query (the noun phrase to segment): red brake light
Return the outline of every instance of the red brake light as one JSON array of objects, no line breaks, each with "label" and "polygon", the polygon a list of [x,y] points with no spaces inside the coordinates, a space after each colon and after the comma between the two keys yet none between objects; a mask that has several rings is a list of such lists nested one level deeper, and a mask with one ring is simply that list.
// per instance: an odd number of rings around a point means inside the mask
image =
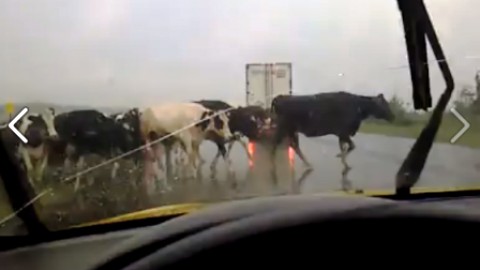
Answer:
[{"label": "red brake light", "polygon": [[252,167],[253,167],[254,163],[253,165],[253,160],[255,149],[255,144],[253,142],[249,142],[247,146],[247,150],[251,158],[248,162],[249,162],[249,166]]},{"label": "red brake light", "polygon": [[295,156],[295,152],[293,148],[291,147],[289,147],[288,150],[288,157],[290,166],[293,166],[294,164]]}]

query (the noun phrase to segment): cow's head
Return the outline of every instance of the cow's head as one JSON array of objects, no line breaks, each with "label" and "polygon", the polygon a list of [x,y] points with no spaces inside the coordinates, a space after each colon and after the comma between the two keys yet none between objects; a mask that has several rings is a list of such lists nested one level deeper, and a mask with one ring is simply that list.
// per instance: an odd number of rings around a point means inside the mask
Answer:
[{"label": "cow's head", "polygon": [[201,122],[196,125],[199,128],[206,133],[209,132],[213,132],[226,140],[230,140],[233,136],[230,130],[229,121],[229,117],[227,113],[221,111],[217,112],[209,110],[207,110],[202,113]]},{"label": "cow's head", "polygon": [[395,119],[395,117],[391,109],[390,108],[389,104],[385,98],[383,94],[380,94],[374,97],[373,96],[373,100],[375,105],[372,109],[372,113],[374,117],[380,119],[384,119],[391,122]]},{"label": "cow's head", "polygon": [[43,112],[39,114],[35,113],[29,114],[21,120],[19,130],[28,140],[28,146],[36,147],[43,143],[47,139],[57,139],[58,135],[54,126],[55,112],[53,108],[46,108]]},{"label": "cow's head", "polygon": [[133,108],[123,113],[117,114],[113,117],[116,123],[122,130],[122,134],[124,134],[124,139],[126,144],[125,147],[129,150],[139,147],[142,145],[141,133],[140,128],[140,113],[137,108]]},{"label": "cow's head", "polygon": [[231,129],[240,131],[244,135],[252,139],[257,139],[260,133],[269,128],[271,120],[268,112],[259,106],[248,106],[246,107],[240,107],[232,111],[230,121],[230,125]]}]

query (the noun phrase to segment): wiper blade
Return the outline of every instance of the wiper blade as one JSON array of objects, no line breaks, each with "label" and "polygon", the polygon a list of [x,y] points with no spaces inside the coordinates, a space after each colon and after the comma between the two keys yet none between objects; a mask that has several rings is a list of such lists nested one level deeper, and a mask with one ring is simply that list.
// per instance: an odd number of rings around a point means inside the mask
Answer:
[{"label": "wiper blade", "polygon": [[415,109],[428,109],[431,105],[431,101],[429,80],[428,73],[428,61],[426,51],[426,39],[428,39],[446,84],[446,89],[442,94],[428,122],[417,139],[404,161],[396,175],[396,194],[401,196],[410,194],[410,188],[414,186],[418,181],[424,167],[443,117],[444,112],[453,92],[454,86],[454,81],[448,64],[423,0],[397,0],[398,5],[401,13],[405,32],[405,37],[409,58],[410,71],[412,80],[414,104]]},{"label": "wiper blade", "polygon": [[18,164],[14,162],[15,158],[9,154],[9,153],[7,148],[0,135],[0,165],[0,178],[3,179],[3,184],[13,210],[22,221],[30,234],[41,234],[47,232],[48,230],[44,224],[40,220],[36,212],[34,207],[31,203],[34,197],[34,191],[31,186],[25,173],[23,173]]}]

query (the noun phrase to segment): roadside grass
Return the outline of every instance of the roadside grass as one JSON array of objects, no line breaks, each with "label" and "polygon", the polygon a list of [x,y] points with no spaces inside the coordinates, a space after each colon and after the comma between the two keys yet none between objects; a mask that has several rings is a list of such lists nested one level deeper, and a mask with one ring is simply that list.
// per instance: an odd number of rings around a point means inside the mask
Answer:
[{"label": "roadside grass", "polygon": [[[407,125],[392,124],[385,122],[370,120],[372,121],[364,121],[360,129],[360,133],[377,134],[389,136],[410,138],[414,138],[418,137],[422,129],[425,125],[429,117],[423,117]],[[470,123],[470,127],[454,144],[475,148],[480,148],[480,117],[476,116],[465,116],[466,120]],[[444,116],[441,126],[434,141],[444,143],[450,143],[451,138],[464,126],[457,118],[450,114]]]}]

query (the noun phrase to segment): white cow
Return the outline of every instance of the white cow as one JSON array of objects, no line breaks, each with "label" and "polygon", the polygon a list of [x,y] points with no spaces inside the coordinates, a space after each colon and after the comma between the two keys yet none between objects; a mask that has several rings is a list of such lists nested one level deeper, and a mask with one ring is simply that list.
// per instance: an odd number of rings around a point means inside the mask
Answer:
[{"label": "white cow", "polygon": [[142,112],[140,119],[140,127],[143,138],[147,144],[146,148],[145,173],[145,181],[148,181],[149,177],[153,176],[153,169],[152,165],[156,162],[162,165],[162,152],[163,147],[161,143],[150,146],[151,142],[170,134],[172,139],[179,141],[187,156],[187,176],[194,177],[197,168],[196,159],[198,155],[199,147],[208,132],[211,131],[226,139],[230,139],[232,135],[229,128],[229,120],[227,116],[224,112],[214,112],[199,104],[193,103],[166,103],[149,107]]}]

